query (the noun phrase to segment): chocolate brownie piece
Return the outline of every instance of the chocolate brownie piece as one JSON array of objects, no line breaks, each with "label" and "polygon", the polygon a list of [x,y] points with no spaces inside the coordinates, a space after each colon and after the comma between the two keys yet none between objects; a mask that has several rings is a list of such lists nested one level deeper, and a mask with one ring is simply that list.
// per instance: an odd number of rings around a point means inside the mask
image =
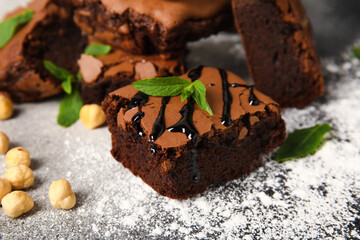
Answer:
[{"label": "chocolate brownie piece", "polygon": [[166,59],[166,56],[158,55],[137,55],[125,52],[119,49],[114,49],[109,54],[96,57],[88,55],[82,54],[80,59],[78,61],[80,72],[83,76],[81,84],[82,96],[84,104],[101,103],[107,94],[121,87],[128,85],[137,80],[148,78],[169,76],[180,75],[184,73],[183,55],[175,59]]},{"label": "chocolate brownie piece", "polygon": [[207,88],[207,99],[214,114],[213,117],[204,111],[190,98],[182,103],[180,96],[174,97],[152,97],[139,92],[130,85],[112,92],[103,102],[103,107],[112,137],[112,155],[134,174],[139,176],[157,192],[168,197],[176,199],[186,199],[190,196],[204,191],[208,185],[235,179],[252,171],[262,164],[261,155],[272,150],[277,147],[283,142],[285,135],[285,124],[281,117],[280,109],[277,103],[255,89],[233,73],[218,69],[200,66],[179,77],[186,79],[194,80],[199,79]]},{"label": "chocolate brownie piece", "polygon": [[139,54],[151,54],[168,52],[175,52],[183,50],[187,41],[192,41],[218,32],[226,29],[233,25],[233,20],[231,12],[231,4],[230,0],[189,0],[175,1],[165,0],[161,1],[153,0],[73,0],[76,6],[75,17],[75,21],[83,30],[101,40],[128,51]]},{"label": "chocolate brownie piece", "polygon": [[274,99],[279,102],[282,107],[296,107],[301,108],[310,103],[317,97],[322,95],[324,90],[324,82],[318,57],[315,50],[315,45],[312,34],[311,24],[305,13],[305,11],[300,0],[232,0],[234,17],[237,29],[241,36],[246,53],[248,68],[257,88]]},{"label": "chocolate brownie piece", "polygon": [[35,11],[32,20],[19,31],[0,51],[0,90],[8,92],[14,101],[24,102],[37,100],[52,96],[59,93],[63,90],[60,85],[61,81],[53,77],[43,66],[43,60],[49,60],[59,66],[69,70],[73,73],[77,73],[78,69],[76,62],[87,43],[81,34],[81,30],[75,25],[72,19],[72,6],[70,1],[54,0],[33,0],[27,7],[17,9],[6,17],[10,17],[20,13],[26,9],[31,9]]}]

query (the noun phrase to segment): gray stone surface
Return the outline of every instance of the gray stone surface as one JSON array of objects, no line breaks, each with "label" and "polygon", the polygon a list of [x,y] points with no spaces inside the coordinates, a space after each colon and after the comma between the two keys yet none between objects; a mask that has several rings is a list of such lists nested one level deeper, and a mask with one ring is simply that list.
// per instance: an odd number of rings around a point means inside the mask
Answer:
[{"label": "gray stone surface", "polygon": [[[178,239],[230,239],[239,238],[243,239],[338,238],[360,238],[360,114],[359,110],[360,96],[360,63],[351,54],[351,45],[360,44],[358,17],[358,1],[348,1],[322,0],[317,1],[305,0],[306,5],[314,24],[315,33],[322,58],[327,86],[325,96],[303,110],[286,109],[283,114],[287,124],[287,131],[329,121],[333,128],[328,140],[316,154],[302,159],[279,165],[273,161],[274,153],[264,157],[264,167],[241,179],[210,187],[206,192],[185,201],[170,200],[158,194],[114,160],[110,154],[110,135],[106,127],[90,131],[84,128],[79,122],[67,129],[56,126],[56,118],[60,97],[41,102],[16,105],[16,113],[12,119],[0,122],[0,131],[4,131],[10,138],[12,147],[23,146],[30,150],[35,178],[35,184],[27,191],[35,201],[34,210],[17,219],[11,219],[0,211],[0,239]],[[243,51],[238,36],[234,34],[222,34],[190,45],[190,54],[187,60],[191,66],[202,64],[229,69],[248,79]],[[48,188],[51,182],[60,178],[65,178],[70,181],[78,200],[76,208],[66,211],[53,208],[48,200]],[[0,16],[8,9],[24,1],[0,1]],[[5,170],[4,156],[0,156],[0,176]]]}]

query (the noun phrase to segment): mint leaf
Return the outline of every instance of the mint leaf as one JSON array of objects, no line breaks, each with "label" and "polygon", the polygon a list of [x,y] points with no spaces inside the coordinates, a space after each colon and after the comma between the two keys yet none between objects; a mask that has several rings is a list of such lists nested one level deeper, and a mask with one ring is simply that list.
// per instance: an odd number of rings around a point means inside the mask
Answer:
[{"label": "mint leaf", "polygon": [[191,96],[196,102],[200,108],[206,111],[211,115],[214,115],[206,99],[206,87],[202,82],[198,80],[191,82],[189,80],[183,79],[176,77],[155,77],[157,78],[146,79],[138,81],[132,83],[133,87],[142,92],[148,95],[155,96],[176,96],[181,94],[181,100],[182,102],[187,98]]},{"label": "mint leaf", "polygon": [[355,56],[359,59],[360,59],[360,46],[353,48],[353,52]]},{"label": "mint leaf", "polygon": [[80,91],[77,87],[71,94],[65,96],[64,98],[61,102],[59,107],[59,111],[57,119],[58,124],[65,127],[69,127],[79,119],[79,114],[83,103],[81,98]]},{"label": "mint leaf", "polygon": [[194,85],[194,90],[191,96],[192,96],[201,109],[207,111],[212,117],[213,113],[207,101],[206,96],[206,88],[204,84],[201,81],[197,80],[192,83],[193,87]]},{"label": "mint leaf", "polygon": [[95,57],[108,54],[111,50],[111,46],[110,45],[98,44],[92,44],[88,46],[87,46],[84,52],[84,54],[91,55]]},{"label": "mint leaf", "polygon": [[291,159],[304,157],[316,151],[322,140],[325,134],[331,130],[331,126],[328,124],[324,124],[320,125],[316,125],[313,127],[297,130],[290,134],[288,136],[284,143],[280,148],[277,154],[276,159],[277,162],[281,163]]},{"label": "mint leaf", "polygon": [[0,49],[6,45],[11,39],[18,30],[26,24],[32,19],[34,13],[33,10],[25,10],[25,11],[0,23]]},{"label": "mint leaf", "polygon": [[69,79],[70,77],[72,82],[74,80],[74,76],[68,71],[65,69],[59,67],[54,64],[51,61],[45,60],[43,62],[45,68],[55,77],[60,80],[67,81],[68,81],[68,77]]},{"label": "mint leaf", "polygon": [[59,67],[49,61],[45,60],[43,63],[46,69],[53,75],[57,78],[64,81],[61,84],[62,87],[67,94],[61,102],[59,107],[59,111],[57,119],[58,124],[65,127],[69,127],[79,119],[79,113],[82,106],[83,105],[79,88],[79,84],[75,85],[75,89],[74,90],[72,84],[81,81],[82,75],[79,73],[77,73],[76,78],[67,70]]},{"label": "mint leaf", "polygon": [[71,94],[72,90],[72,78],[74,77],[68,76],[67,80],[63,81],[61,84],[61,85],[63,89],[67,94]]},{"label": "mint leaf", "polygon": [[194,90],[194,86],[192,82],[190,85],[184,88],[181,94],[181,102],[182,102],[193,94]]},{"label": "mint leaf", "polygon": [[45,68],[55,77],[60,80],[64,80],[63,81],[61,84],[62,87],[67,94],[70,94],[72,90],[72,86],[71,85],[75,80],[74,76],[68,71],[65,69],[59,67],[54,64],[51,61],[45,60],[43,62]]},{"label": "mint leaf", "polygon": [[190,85],[191,83],[189,80],[183,79],[176,77],[158,77],[156,78],[146,79],[138,81],[132,83],[132,86],[138,90],[148,95],[155,96],[176,96],[181,94],[184,88]]}]

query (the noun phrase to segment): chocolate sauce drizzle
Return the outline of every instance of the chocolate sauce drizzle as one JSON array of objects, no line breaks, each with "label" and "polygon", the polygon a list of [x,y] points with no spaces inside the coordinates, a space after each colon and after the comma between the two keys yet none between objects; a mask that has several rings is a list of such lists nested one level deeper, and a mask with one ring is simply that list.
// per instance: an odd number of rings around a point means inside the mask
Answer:
[{"label": "chocolate sauce drizzle", "polygon": [[[179,122],[171,126],[167,130],[170,132],[180,132],[185,134],[192,142],[194,148],[189,152],[189,156],[191,173],[191,181],[194,183],[198,183],[200,180],[200,172],[197,165],[196,161],[198,154],[195,148],[198,144],[199,134],[195,127],[193,123],[193,118],[194,106],[195,100],[191,97],[189,97],[187,102],[179,112],[182,116]],[[193,82],[201,77],[203,66],[199,66],[188,73],[188,76]]]},{"label": "chocolate sauce drizzle", "polygon": [[[191,97],[189,97],[186,103],[179,112],[182,115],[181,119],[175,124],[166,129],[170,132],[179,132],[184,134],[191,140],[193,147],[189,152],[188,157],[189,155],[191,174],[191,181],[194,183],[199,183],[201,175],[196,160],[198,156],[196,148],[198,144],[199,134],[193,123],[193,117],[195,100]],[[253,86],[250,86],[236,83],[232,84],[228,84],[228,79],[227,72],[222,69],[218,69],[222,80],[223,100],[223,111],[221,120],[222,124],[228,127],[232,125],[231,116],[231,107],[233,100],[229,88],[232,87],[236,88],[241,87],[247,88],[250,92],[249,101],[248,99],[250,105],[259,105],[260,102],[253,92]],[[165,116],[166,105],[170,102],[170,97],[162,97],[162,104],[157,118],[153,126],[152,132],[150,135],[150,150],[153,155],[157,153],[156,145],[153,142],[157,140],[165,131]],[[138,132],[140,136],[144,136],[144,132],[141,126],[141,120],[145,114],[141,111],[141,107],[148,102],[149,96],[141,92],[136,93],[132,98],[128,107],[132,108],[139,107],[140,111],[132,117],[132,125]],[[199,66],[188,73],[188,76],[193,82],[201,77],[203,66]],[[214,86],[214,84],[210,84],[210,86]]]},{"label": "chocolate sauce drizzle", "polygon": [[192,117],[193,119],[194,106],[194,102],[195,102],[192,98],[188,98],[188,103],[183,106],[179,113],[183,116],[182,117],[179,122],[173,125],[166,129],[170,132],[180,132],[185,134],[188,138],[192,140],[193,146],[195,147],[197,146],[199,134],[193,124]]},{"label": "chocolate sauce drizzle", "polygon": [[154,143],[152,142],[149,143],[150,147],[150,152],[153,154],[157,154],[157,149]]},{"label": "chocolate sauce drizzle", "polygon": [[218,69],[222,80],[223,100],[223,111],[221,121],[222,124],[227,127],[231,126],[232,123],[231,118],[231,107],[233,100],[231,94],[229,90],[230,87],[235,87],[233,88],[242,87],[247,88],[250,92],[249,98],[248,101],[250,105],[255,106],[259,105],[260,103],[253,91],[254,86],[250,86],[242,84],[235,83],[233,84],[229,84],[228,82],[227,73],[226,71],[222,69]]},{"label": "chocolate sauce drizzle", "polygon": [[[142,106],[148,102],[149,96],[144,93],[140,92],[138,92],[131,98],[129,106],[130,110],[136,107],[142,108],[140,107]],[[132,118],[132,125],[136,130],[141,137],[145,135],[143,130],[141,126],[141,120],[144,116],[145,114],[139,108],[139,113],[138,111]]]},{"label": "chocolate sauce drizzle", "polygon": [[144,112],[140,111],[136,113],[132,118],[132,125],[136,130],[140,136],[144,136],[144,132],[141,126],[141,120],[144,116],[145,115]]},{"label": "chocolate sauce drizzle", "polygon": [[166,106],[170,100],[170,97],[163,97],[162,100],[162,105],[159,112],[158,116],[155,122],[151,133],[150,136],[151,141],[155,141],[164,133],[165,129],[165,121],[164,117]]},{"label": "chocolate sauce drizzle", "polygon": [[222,69],[218,69],[221,77],[222,82],[223,98],[223,111],[221,121],[222,124],[227,127],[231,126],[232,123],[231,118],[230,111],[231,113],[231,105],[233,100],[231,94],[229,90],[229,84],[227,78],[227,73],[226,71]]},{"label": "chocolate sauce drizzle", "polygon": [[[191,97],[189,97],[187,102],[179,112],[182,116],[182,117],[179,122],[171,126],[167,129],[170,132],[180,132],[186,134],[187,137],[192,140],[193,146],[196,147],[198,142],[199,133],[198,132],[193,124],[193,118],[194,106],[195,100]],[[203,66],[198,66],[198,67],[192,70],[188,73],[188,76],[192,81],[193,82],[201,77]]]},{"label": "chocolate sauce drizzle", "polygon": [[259,105],[260,103],[260,102],[256,96],[253,91],[254,87],[255,86],[250,86],[241,84],[233,83],[235,84],[231,84],[228,86],[236,88],[238,87],[242,87],[247,88],[250,92],[249,98],[248,100],[250,105],[255,106]]},{"label": "chocolate sauce drizzle", "polygon": [[142,92],[138,92],[131,98],[129,106],[130,109],[140,106],[139,107],[147,103],[149,99],[149,96],[146,94]]}]

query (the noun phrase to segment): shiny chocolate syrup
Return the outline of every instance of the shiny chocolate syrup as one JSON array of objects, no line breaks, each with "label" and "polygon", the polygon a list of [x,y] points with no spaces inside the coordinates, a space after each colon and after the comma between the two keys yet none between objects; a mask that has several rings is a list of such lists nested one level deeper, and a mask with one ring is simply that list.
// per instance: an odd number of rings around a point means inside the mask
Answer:
[{"label": "shiny chocolate syrup", "polygon": [[132,118],[132,125],[136,130],[141,137],[145,135],[143,130],[141,126],[141,120],[144,116],[145,115],[144,112],[141,111],[141,106],[142,106],[148,102],[149,96],[144,93],[140,92],[138,92],[131,98],[129,106],[130,109],[137,107],[139,107],[139,112],[135,114]]},{"label": "shiny chocolate syrup", "polygon": [[[185,134],[189,140],[191,139],[193,147],[188,153],[190,162],[191,176],[191,181],[194,183],[199,183],[201,175],[196,161],[198,154],[196,148],[198,144],[199,134],[193,123],[194,106],[195,102],[193,98],[189,97],[186,103],[180,111],[181,119],[175,124],[166,129],[170,132],[179,132]],[[222,82],[223,98],[223,111],[221,120],[222,124],[228,127],[232,125],[231,116],[231,107],[233,100],[229,88],[231,87],[235,88],[240,87],[247,88],[250,92],[249,98],[248,100],[250,105],[259,105],[259,101],[253,91],[253,86],[235,83],[231,84],[228,83],[228,78],[226,70],[219,69]],[[162,97],[162,104],[157,118],[153,126],[152,132],[150,135],[150,150],[153,155],[157,153],[156,145],[154,143],[164,132],[166,128],[165,119],[165,113],[166,107],[170,100],[170,97]],[[144,116],[144,114],[141,110],[141,106],[147,103],[149,95],[139,92],[131,99],[129,106],[130,108],[139,107],[139,112],[134,115],[132,119],[132,125],[138,132],[140,136],[145,136],[141,125],[141,120]],[[188,76],[193,82],[201,77],[203,66],[199,66],[188,73]],[[214,86],[216,84],[210,84],[210,86]]]},{"label": "shiny chocolate syrup", "polygon": [[227,127],[231,126],[232,123],[231,118],[231,105],[233,101],[231,94],[229,90],[230,87],[236,88],[239,87],[247,88],[250,92],[249,98],[248,101],[250,105],[256,106],[260,104],[260,103],[253,91],[254,86],[250,86],[242,84],[235,83],[233,84],[229,84],[228,82],[227,73],[226,71],[222,69],[218,69],[221,77],[222,82],[223,98],[223,111],[221,121],[223,125]]},{"label": "shiny chocolate syrup", "polygon": [[[194,183],[199,183],[201,175],[197,165],[196,161],[198,154],[196,150],[196,147],[198,143],[199,134],[195,127],[193,123],[193,118],[194,106],[195,100],[190,96],[187,101],[189,101],[183,107],[180,111],[182,117],[179,122],[171,126],[167,130],[170,132],[180,132],[185,134],[191,140],[193,145],[193,149],[189,151],[189,155],[191,174],[191,181]],[[203,66],[199,66],[188,73],[188,76],[193,82],[201,77],[202,69],[203,71]]]},{"label": "shiny chocolate syrup", "polygon": [[157,118],[155,122],[151,133],[150,136],[151,141],[156,141],[164,132],[166,127],[165,126],[165,121],[164,117],[166,106],[170,100],[170,97],[163,97],[162,100],[162,104]]},{"label": "shiny chocolate syrup", "polygon": [[162,100],[162,104],[157,118],[155,122],[153,127],[152,132],[150,135],[150,141],[149,139],[150,145],[150,152],[153,154],[157,154],[157,152],[156,145],[152,142],[155,141],[164,133],[164,132],[166,128],[165,125],[165,119],[164,117],[166,106],[170,100],[170,97],[163,97]]}]

